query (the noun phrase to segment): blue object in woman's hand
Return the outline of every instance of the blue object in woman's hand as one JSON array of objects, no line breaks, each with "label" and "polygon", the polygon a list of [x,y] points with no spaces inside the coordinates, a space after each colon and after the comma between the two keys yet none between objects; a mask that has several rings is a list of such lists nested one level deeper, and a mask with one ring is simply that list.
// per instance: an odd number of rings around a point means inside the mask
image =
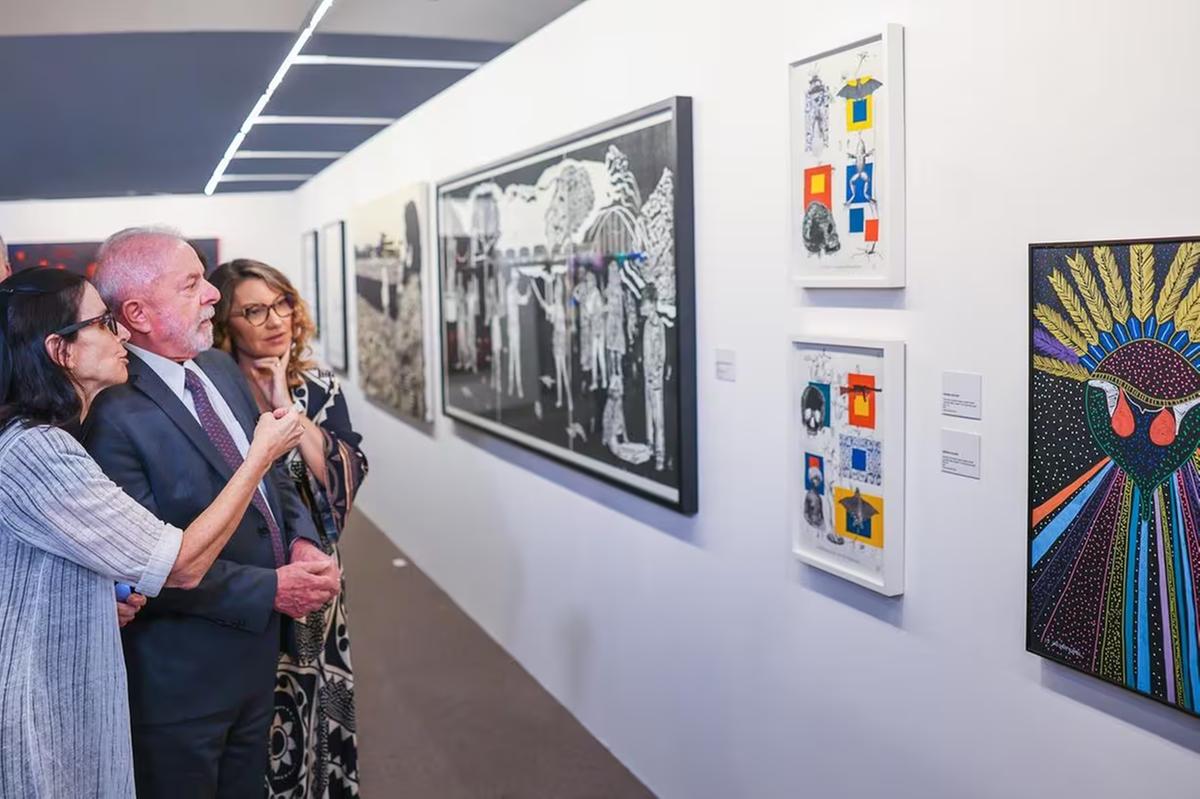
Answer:
[{"label": "blue object in woman's hand", "polygon": [[116,600],[120,602],[125,602],[132,592],[132,587],[124,583],[116,583],[115,588]]}]

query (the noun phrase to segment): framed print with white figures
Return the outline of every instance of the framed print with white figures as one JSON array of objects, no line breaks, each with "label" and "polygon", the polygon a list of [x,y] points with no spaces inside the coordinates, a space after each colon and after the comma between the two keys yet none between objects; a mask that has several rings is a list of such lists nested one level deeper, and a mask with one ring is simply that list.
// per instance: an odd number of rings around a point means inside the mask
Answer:
[{"label": "framed print with white figures", "polygon": [[326,360],[331,368],[344,374],[348,371],[348,319],[345,290],[346,280],[345,235],[345,221],[340,221],[323,226],[321,236],[322,249],[320,259],[321,267],[327,270],[324,283],[325,288],[324,309],[327,316],[322,326]]},{"label": "framed print with white figures", "polygon": [[316,327],[315,338],[319,340],[322,333],[322,326],[321,317],[322,305],[320,293],[319,256],[318,249],[319,245],[318,236],[318,231],[314,229],[301,234],[301,276],[300,291],[303,299],[308,303],[313,321]]},{"label": "framed print with white figures", "polygon": [[431,260],[426,241],[428,226],[429,184],[413,182],[355,209],[351,218],[354,251],[357,322],[358,380],[367,398],[396,416],[422,422],[432,421],[427,370],[425,311],[425,264]]},{"label": "framed print with white figures", "polygon": [[901,287],[905,285],[905,257],[903,27],[889,24],[882,33],[791,63],[789,78],[790,96],[791,224],[794,280],[809,287]]},{"label": "framed print with white figures", "polygon": [[438,188],[443,408],[446,415],[548,456],[683,513],[696,513],[695,359],[691,99],[677,97],[443,182]]},{"label": "framed print with white figures", "polygon": [[791,341],[792,418],[790,488],[793,550],[802,561],[891,597],[904,591],[904,345],[900,342],[805,336],[794,336]]}]

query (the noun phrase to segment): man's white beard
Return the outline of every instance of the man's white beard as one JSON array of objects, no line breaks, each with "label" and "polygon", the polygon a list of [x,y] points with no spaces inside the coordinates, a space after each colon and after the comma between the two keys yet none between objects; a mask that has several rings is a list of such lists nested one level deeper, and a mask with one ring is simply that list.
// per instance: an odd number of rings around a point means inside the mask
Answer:
[{"label": "man's white beard", "polygon": [[197,352],[202,352],[210,349],[213,345],[214,338],[213,329],[210,325],[207,329],[196,330],[194,342]]},{"label": "man's white beard", "polygon": [[[170,326],[167,331],[172,341],[177,342],[186,347],[193,355],[210,349],[213,345],[213,328],[210,324],[207,328],[202,325],[198,328],[194,328],[188,331],[177,330]],[[203,316],[201,321],[212,320],[213,310],[210,305]]]}]

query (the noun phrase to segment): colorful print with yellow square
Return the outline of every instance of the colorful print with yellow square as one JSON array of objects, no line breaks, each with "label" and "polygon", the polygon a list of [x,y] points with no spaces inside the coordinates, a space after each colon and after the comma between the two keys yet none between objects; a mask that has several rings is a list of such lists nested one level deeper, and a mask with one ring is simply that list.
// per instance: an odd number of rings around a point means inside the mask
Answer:
[{"label": "colorful print with yellow square", "polygon": [[886,257],[880,231],[889,210],[881,205],[881,178],[885,160],[882,147],[887,106],[882,104],[884,77],[880,39],[850,46],[793,66],[792,85],[794,114],[793,127],[802,126],[803,136],[793,136],[797,176],[802,179],[802,207],[795,209],[803,254],[811,269],[870,270]]},{"label": "colorful print with yellow square", "polygon": [[[803,483],[798,546],[851,563],[865,574],[876,575],[882,571],[885,527],[885,496],[887,483],[883,425],[886,394],[882,352],[873,349],[837,346],[814,342],[795,348],[795,402],[801,450],[792,454],[802,464]],[[822,491],[816,491],[807,476],[814,458],[822,464]]]}]

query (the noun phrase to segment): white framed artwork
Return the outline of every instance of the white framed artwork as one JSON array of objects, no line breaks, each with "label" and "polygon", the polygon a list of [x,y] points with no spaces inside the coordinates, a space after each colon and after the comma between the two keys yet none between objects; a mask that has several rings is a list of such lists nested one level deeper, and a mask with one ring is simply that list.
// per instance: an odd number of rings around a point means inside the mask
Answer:
[{"label": "white framed artwork", "polygon": [[321,314],[321,304],[318,245],[318,231],[314,229],[301,234],[301,272],[300,292],[302,297],[309,306],[313,322],[316,327],[315,338],[319,343],[322,335]]},{"label": "white framed artwork", "polygon": [[891,597],[904,591],[904,446],[905,352],[904,343],[794,334],[790,342],[790,375],[792,395],[789,490],[793,551],[799,560]]},{"label": "white framed artwork", "polygon": [[790,219],[793,279],[805,287],[895,288],[905,286],[905,212],[903,27],[889,23],[882,32],[821,53],[796,60],[789,66],[791,191],[792,197]]},{"label": "white framed artwork", "polygon": [[326,270],[324,306],[326,317],[320,327],[324,333],[325,357],[330,367],[340,373],[346,374],[348,370],[348,319],[345,290],[347,266],[345,254],[345,221],[338,221],[324,226],[321,232],[321,253],[320,260]]}]

